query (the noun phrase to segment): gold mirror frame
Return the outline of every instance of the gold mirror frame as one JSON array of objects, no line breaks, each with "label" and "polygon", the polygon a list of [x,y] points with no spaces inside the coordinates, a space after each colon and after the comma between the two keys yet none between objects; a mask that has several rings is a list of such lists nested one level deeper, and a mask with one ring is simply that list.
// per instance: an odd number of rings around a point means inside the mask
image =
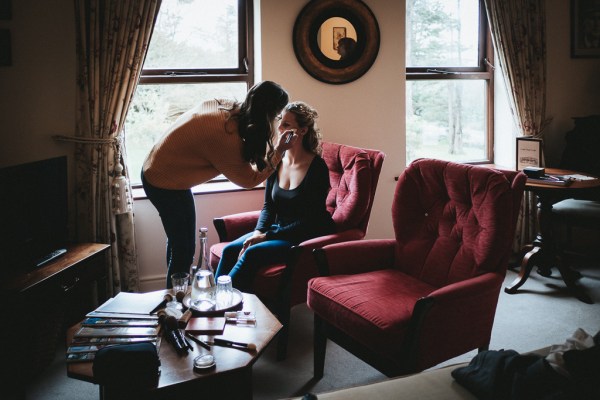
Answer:
[{"label": "gold mirror frame", "polygon": [[[379,27],[375,16],[366,4],[359,0],[312,0],[302,9],[295,22],[293,33],[293,43],[296,56],[303,68],[312,76],[322,82],[334,84],[343,84],[356,80],[367,72],[373,64],[379,51],[380,39]],[[350,22],[356,31],[356,47],[351,57],[346,60],[333,60],[324,55],[319,46],[318,39],[318,33],[321,26],[326,20],[334,17],[343,18]]]}]

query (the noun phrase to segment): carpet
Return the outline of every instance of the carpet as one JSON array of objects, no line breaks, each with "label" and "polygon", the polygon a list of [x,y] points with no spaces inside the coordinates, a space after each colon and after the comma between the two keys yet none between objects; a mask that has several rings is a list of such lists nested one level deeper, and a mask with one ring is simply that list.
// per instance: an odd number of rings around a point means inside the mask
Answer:
[{"label": "carpet", "polygon": [[[544,277],[534,272],[516,294],[511,295],[501,292],[489,349],[513,349],[519,352],[524,352],[554,344],[562,344],[578,327],[593,335],[600,330],[600,267],[596,264],[577,268],[583,275],[579,283],[595,304],[586,304],[572,297],[554,269],[552,277]],[[253,391],[255,400],[270,400],[300,396],[308,392],[317,393],[385,380],[385,376],[332,343],[328,343],[324,378],[318,381],[312,380],[312,312],[304,305],[298,305],[292,311],[292,322],[287,360],[276,361],[276,342],[272,343],[253,367]],[[58,348],[54,361],[26,388],[26,399],[31,400],[96,400],[99,396],[98,386],[66,377],[64,354],[65,348],[63,344]],[[469,361],[476,354],[475,350],[434,367]],[[505,279],[505,284],[511,283],[517,275],[515,271],[509,270]]]}]

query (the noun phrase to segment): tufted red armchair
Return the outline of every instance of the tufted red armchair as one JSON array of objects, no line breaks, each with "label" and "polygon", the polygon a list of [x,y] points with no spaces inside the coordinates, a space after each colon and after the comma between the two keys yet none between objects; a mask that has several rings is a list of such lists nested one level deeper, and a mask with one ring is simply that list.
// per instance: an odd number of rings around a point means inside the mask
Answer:
[{"label": "tufted red armchair", "polygon": [[[322,156],[330,171],[330,189],[326,202],[327,209],[331,213],[337,228],[336,233],[311,239],[291,248],[290,256],[286,264],[265,265],[257,274],[254,283],[254,292],[274,313],[283,325],[278,341],[278,359],[285,358],[289,328],[290,307],[306,302],[307,280],[318,275],[317,267],[312,253],[313,249],[332,243],[365,238],[367,228],[378,180],[385,154],[376,150],[362,149],[346,145],[324,142]],[[213,268],[217,268],[224,247],[231,241],[255,229],[260,211],[251,211],[214,219],[214,225],[218,233],[220,242],[210,247],[210,263]]]},{"label": "tufted red armchair", "polygon": [[421,159],[412,163],[399,178],[392,207],[392,216],[395,238],[353,241],[325,246],[314,251],[322,276],[309,281],[307,302],[315,317],[314,346],[315,378],[323,377],[326,342],[329,338],[388,376],[417,372],[474,349],[486,349],[489,344],[500,288],[506,272],[516,225],[516,220],[526,180],[522,172],[506,171],[430,159]]}]

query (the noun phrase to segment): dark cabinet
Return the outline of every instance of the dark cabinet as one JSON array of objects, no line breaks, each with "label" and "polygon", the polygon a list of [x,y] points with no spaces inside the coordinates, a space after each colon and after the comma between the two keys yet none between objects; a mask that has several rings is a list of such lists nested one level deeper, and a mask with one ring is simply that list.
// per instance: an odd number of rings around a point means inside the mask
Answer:
[{"label": "dark cabinet", "polygon": [[65,329],[83,318],[86,313],[94,309],[107,298],[107,265],[106,261],[109,245],[92,243],[74,244],[67,247],[67,253],[43,266],[28,273],[15,276],[0,283],[2,300],[8,312],[0,330],[0,357],[5,365],[10,366],[9,373],[1,373],[3,387],[12,387],[18,390],[30,379],[38,374],[53,360],[59,340],[64,340]]}]

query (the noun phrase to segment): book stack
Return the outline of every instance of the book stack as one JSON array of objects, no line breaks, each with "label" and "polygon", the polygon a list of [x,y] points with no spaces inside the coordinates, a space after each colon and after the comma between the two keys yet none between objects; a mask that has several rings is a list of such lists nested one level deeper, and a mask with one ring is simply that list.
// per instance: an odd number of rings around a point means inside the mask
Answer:
[{"label": "book stack", "polygon": [[536,178],[528,177],[528,182],[546,185],[559,186],[567,186],[571,184],[574,180],[571,176],[555,175],[549,175],[545,174]]},{"label": "book stack", "polygon": [[66,353],[66,359],[68,363],[93,361],[97,351],[104,347],[137,342],[151,342],[158,347],[160,346],[160,326],[158,316],[152,312],[163,301],[163,294],[154,292],[149,294],[127,293],[122,292],[109,300],[95,310],[87,314],[80,327],[75,333]]}]

